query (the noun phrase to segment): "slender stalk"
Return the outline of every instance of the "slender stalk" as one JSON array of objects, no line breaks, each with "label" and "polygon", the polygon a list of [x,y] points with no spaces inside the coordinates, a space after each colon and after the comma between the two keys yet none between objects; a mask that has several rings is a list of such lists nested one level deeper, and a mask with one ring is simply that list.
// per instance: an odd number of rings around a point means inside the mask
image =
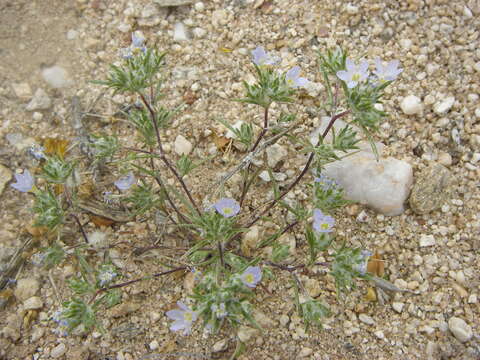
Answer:
[{"label": "slender stalk", "polygon": [[153,274],[149,276],[144,277],[135,279],[121,283],[102,288],[98,289],[91,299],[90,299],[89,303],[92,303],[97,296],[102,293],[112,289],[124,287],[142,281],[170,274],[179,271],[186,270],[189,268],[186,266],[181,266],[183,267],[178,267],[173,269],[158,273]]},{"label": "slender stalk", "polygon": [[[255,143],[249,153],[253,153],[256,149],[260,143],[261,139],[263,138],[267,131],[268,127],[268,122],[269,107],[267,106],[264,111],[264,122],[263,127]],[[248,191],[248,177],[251,170],[252,164],[253,163],[249,163],[248,167],[247,167],[242,188],[242,192],[239,203],[241,207],[245,199],[246,195]]]},{"label": "slender stalk", "polygon": [[143,94],[139,93],[141,99],[147,108],[149,112],[153,122],[157,139],[159,149],[160,153],[160,158],[169,169],[174,175],[177,179],[181,185],[193,207],[194,207],[198,214],[201,215],[201,213],[187,186],[176,170],[170,162],[166,157],[163,148],[161,140],[155,112]]},{"label": "slender stalk", "polygon": [[89,242],[88,238],[82,224],[81,224],[80,220],[76,214],[72,213],[70,215],[74,218],[79,228],[83,238],[86,243],[88,244]]}]

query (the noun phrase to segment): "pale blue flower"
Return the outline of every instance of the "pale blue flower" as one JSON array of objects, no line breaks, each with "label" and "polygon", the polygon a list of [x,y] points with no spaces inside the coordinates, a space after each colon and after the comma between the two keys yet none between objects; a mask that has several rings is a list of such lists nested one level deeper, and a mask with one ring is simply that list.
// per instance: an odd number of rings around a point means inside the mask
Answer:
[{"label": "pale blue flower", "polygon": [[136,179],[133,173],[131,172],[126,176],[119,179],[114,182],[115,185],[119,190],[124,191],[128,190],[136,181]]},{"label": "pale blue flower", "polygon": [[23,174],[15,174],[15,178],[17,182],[13,184],[11,184],[12,187],[19,191],[23,192],[27,192],[31,191],[33,187],[35,182],[34,179],[28,169],[27,169],[25,170],[24,170]]},{"label": "pale blue flower", "polygon": [[274,65],[279,62],[279,59],[267,53],[262,46],[258,46],[255,50],[252,51],[253,60],[252,61],[258,66]]},{"label": "pale blue flower", "polygon": [[403,70],[402,68],[398,68],[399,64],[399,60],[393,60],[384,65],[380,57],[375,59],[376,70],[373,72],[376,76],[376,80],[380,83],[387,81],[394,81]]},{"label": "pale blue flower", "polygon": [[332,217],[328,215],[323,214],[321,210],[319,209],[314,209],[313,212],[313,220],[314,218],[313,226],[314,230],[321,233],[325,233],[332,232],[335,224],[335,219]]},{"label": "pale blue flower", "polygon": [[169,330],[176,331],[183,330],[183,334],[186,335],[190,333],[193,322],[197,319],[197,313],[193,311],[189,308],[182,302],[178,301],[177,304],[181,310],[171,310],[166,313],[167,317],[174,321]]},{"label": "pale blue flower", "polygon": [[145,38],[133,32],[132,35],[132,42],[130,46],[126,48],[122,48],[120,52],[121,52],[121,56],[125,59],[129,59],[133,57],[135,55],[141,52],[144,53],[147,51],[147,48],[144,46]]},{"label": "pale blue flower", "polygon": [[99,284],[100,286],[104,286],[111,282],[118,274],[113,270],[111,269],[105,269],[105,270],[100,272],[98,276]]},{"label": "pale blue flower", "polygon": [[346,70],[337,71],[336,75],[342,80],[347,83],[347,88],[353,88],[359,84],[359,83],[364,81],[368,79],[369,74],[368,67],[368,62],[365,60],[361,60],[359,65],[350,59],[346,58]]},{"label": "pale blue flower", "polygon": [[240,277],[244,285],[245,285],[251,288],[254,288],[261,279],[262,278],[262,274],[261,270],[259,266],[249,266],[241,275]]},{"label": "pale blue flower", "polygon": [[33,145],[28,148],[28,153],[33,156],[36,160],[46,159],[45,152],[44,154],[45,149],[44,147],[36,145]]},{"label": "pale blue flower", "polygon": [[220,305],[214,304],[211,305],[211,310],[215,315],[218,319],[222,319],[226,317],[228,315],[228,311],[227,313],[226,308],[225,303],[220,303]]},{"label": "pale blue flower", "polygon": [[218,213],[227,218],[232,217],[238,214],[240,210],[240,206],[234,199],[230,198],[222,198],[214,204],[214,206]]},{"label": "pale blue flower", "polygon": [[362,250],[361,253],[361,257],[360,262],[353,268],[361,274],[363,275],[366,273],[369,259],[373,254],[371,251],[366,250]]},{"label": "pale blue flower", "polygon": [[286,80],[288,84],[292,87],[296,88],[301,87],[305,87],[308,85],[309,81],[305,78],[299,76],[300,74],[300,68],[299,66],[295,66],[286,73]]}]

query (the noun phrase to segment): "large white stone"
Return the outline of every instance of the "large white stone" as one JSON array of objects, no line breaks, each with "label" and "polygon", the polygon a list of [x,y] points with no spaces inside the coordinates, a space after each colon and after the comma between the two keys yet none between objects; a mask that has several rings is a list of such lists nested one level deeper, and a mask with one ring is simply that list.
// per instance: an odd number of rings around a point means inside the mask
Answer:
[{"label": "large white stone", "polygon": [[448,325],[450,330],[457,339],[461,342],[465,342],[471,339],[473,335],[472,329],[463,319],[455,317],[451,317],[448,322]]},{"label": "large white stone", "polygon": [[58,65],[54,65],[56,66],[49,67],[42,70],[42,76],[45,81],[53,88],[63,88],[68,86],[72,84],[72,83],[66,70]]},{"label": "large white stone", "polygon": [[189,40],[189,38],[187,30],[185,26],[182,22],[177,22],[176,24],[175,22],[173,36],[174,41],[185,41]]},{"label": "large white stone", "polygon": [[433,109],[436,114],[441,115],[447,113],[455,103],[455,97],[451,96],[440,100],[434,104]]},{"label": "large white stone", "polygon": [[400,106],[403,112],[407,115],[420,114],[423,110],[423,105],[422,100],[418,97],[414,95],[409,95],[404,98],[401,102]]},{"label": "large white stone", "polygon": [[184,137],[182,135],[178,135],[176,139],[174,144],[175,152],[179,155],[187,155],[191,152],[192,148],[192,144]]},{"label": "large white stone", "polygon": [[[357,145],[361,150],[338,161],[326,165],[323,174],[336,180],[345,191],[345,197],[350,200],[358,202],[368,206],[385,215],[394,216],[403,213],[405,201],[408,197],[413,180],[413,171],[410,164],[404,161],[395,159],[391,157],[385,158],[381,156],[384,145],[376,142],[376,147],[380,157],[377,161],[369,143],[362,141]],[[318,143],[318,135],[322,134],[328,123],[329,118],[322,118],[321,124],[311,135],[312,145]],[[337,134],[346,124],[341,121],[336,121],[334,127]],[[331,140],[331,131],[326,138],[327,143]],[[346,155],[343,153],[337,154],[342,157]]]}]

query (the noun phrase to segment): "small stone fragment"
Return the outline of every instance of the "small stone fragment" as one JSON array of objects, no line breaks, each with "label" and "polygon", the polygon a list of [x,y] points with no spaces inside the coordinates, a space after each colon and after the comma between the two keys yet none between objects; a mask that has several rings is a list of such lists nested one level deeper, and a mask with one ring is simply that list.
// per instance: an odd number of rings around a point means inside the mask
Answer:
[{"label": "small stone fragment", "polygon": [[43,79],[53,88],[63,88],[69,86],[73,82],[69,78],[67,71],[63,68],[57,65],[51,67],[43,69],[42,74]]},{"label": "small stone fragment", "polygon": [[50,108],[52,104],[52,102],[50,98],[46,92],[43,89],[39,88],[35,93],[33,97],[29,103],[27,104],[26,109],[28,111],[42,110],[46,110]]},{"label": "small stone fragment", "polygon": [[27,310],[37,310],[42,308],[43,306],[43,302],[41,298],[37,296],[32,296],[34,297],[31,297],[24,302],[24,309]]},{"label": "small stone fragment", "polygon": [[404,303],[398,302],[393,302],[392,304],[392,308],[398,313],[402,313],[403,307],[404,307]]},{"label": "small stone fragment", "polygon": [[6,167],[0,164],[0,195],[2,194],[4,190],[6,185],[12,178],[12,172]]},{"label": "small stone fragment", "polygon": [[162,7],[173,6],[180,6],[192,4],[195,1],[193,0],[154,0],[155,3]]},{"label": "small stone fragment", "polygon": [[63,343],[61,343],[51,350],[50,355],[50,357],[55,358],[59,358],[65,354],[67,350],[66,347],[67,346]]},{"label": "small stone fragment", "polygon": [[441,115],[447,113],[455,103],[455,99],[452,95],[435,103],[433,107],[434,112],[439,115]]},{"label": "small stone fragment", "polygon": [[191,151],[193,146],[192,145],[186,138],[181,135],[178,135],[176,139],[174,144],[175,152],[179,155],[188,155]]},{"label": "small stone fragment", "polygon": [[207,31],[206,30],[199,27],[195,27],[197,28],[194,28],[192,32],[193,32],[194,37],[200,39],[205,37],[207,33]]},{"label": "small stone fragment", "polygon": [[32,96],[32,91],[28,83],[14,83],[11,85],[15,94],[19,99],[23,100],[27,100],[31,98]]},{"label": "small stone fragment", "polygon": [[412,189],[409,201],[411,207],[414,212],[418,214],[426,214],[441,207],[442,205],[450,195],[451,189],[453,183],[451,174],[449,170],[443,166],[437,163],[432,163],[431,165],[424,169],[417,175],[415,183]]},{"label": "small stone fragment", "polygon": [[214,344],[212,348],[212,352],[215,353],[221,352],[227,349],[228,343],[226,339],[222,339]]},{"label": "small stone fragment", "polygon": [[259,227],[255,225],[250,228],[248,232],[245,233],[242,240],[241,247],[242,253],[246,256],[250,256],[252,252],[256,247],[260,240],[260,231]]},{"label": "small stone fragment", "polygon": [[278,144],[274,144],[266,149],[267,157],[267,162],[270,167],[273,168],[282,160],[286,158],[288,154],[288,152],[282,145]]},{"label": "small stone fragment", "polygon": [[304,358],[311,355],[313,352],[313,350],[311,348],[305,347],[303,348],[302,348],[298,354],[299,359],[300,358]]},{"label": "small stone fragment", "polygon": [[414,95],[409,95],[403,99],[400,105],[401,108],[403,112],[407,115],[420,114],[423,110],[423,106],[422,102],[420,98]]},{"label": "small stone fragment", "polygon": [[419,243],[420,247],[424,247],[433,246],[436,244],[435,239],[433,235],[428,235],[422,234],[420,237]]},{"label": "small stone fragment", "polygon": [[173,36],[174,41],[187,41],[190,39],[189,38],[185,25],[181,22],[177,22],[176,24],[175,22]]},{"label": "small stone fragment", "polygon": [[39,289],[39,284],[37,280],[32,278],[26,278],[18,280],[17,286],[14,292],[14,294],[17,300],[22,301],[22,302],[30,298],[36,294]]},{"label": "small stone fragment", "polygon": [[359,320],[364,323],[368,325],[374,325],[375,323],[375,321],[369,316],[363,313],[359,315]]},{"label": "small stone fragment", "polygon": [[149,345],[150,350],[155,350],[159,348],[159,344],[157,340],[153,340]]},{"label": "small stone fragment", "polygon": [[466,342],[472,338],[473,334],[473,332],[471,328],[463,319],[455,317],[451,317],[448,322],[448,325],[450,330],[457,339],[461,342]]},{"label": "small stone fragment", "polygon": [[259,333],[258,330],[244,325],[241,325],[237,333],[238,338],[243,342],[246,343]]}]

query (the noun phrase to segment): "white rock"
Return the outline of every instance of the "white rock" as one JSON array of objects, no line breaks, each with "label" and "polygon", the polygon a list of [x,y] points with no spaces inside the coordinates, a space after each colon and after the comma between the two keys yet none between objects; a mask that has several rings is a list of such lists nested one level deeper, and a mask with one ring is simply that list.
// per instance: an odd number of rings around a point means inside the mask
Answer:
[{"label": "white rock", "polygon": [[32,91],[28,83],[14,83],[11,85],[16,96],[22,100],[27,100],[31,98],[32,96]]},{"label": "white rock", "polygon": [[35,93],[33,97],[29,103],[27,104],[26,109],[27,111],[44,110],[45,110],[51,107],[52,103],[51,99],[48,95],[43,89],[39,88]]},{"label": "white rock", "polygon": [[455,317],[451,317],[448,322],[448,325],[450,330],[457,339],[461,342],[465,342],[471,339],[473,335],[473,332],[471,328],[463,319]]},{"label": "white rock", "polygon": [[178,135],[174,143],[175,152],[179,155],[188,155],[191,151],[193,146],[192,145],[186,138],[181,135]]},{"label": "white rock", "polygon": [[123,33],[126,33],[131,32],[132,28],[130,24],[126,23],[121,23],[117,26],[117,30],[118,30]]},{"label": "white rock", "polygon": [[413,180],[413,171],[411,165],[404,161],[395,159],[391,157],[387,158],[380,158],[377,163],[375,156],[371,151],[368,144],[363,144],[369,147],[368,148],[342,160],[326,165],[324,174],[336,180],[345,191],[346,198],[369,206],[382,214],[392,216],[401,214],[404,210],[403,204],[408,197]]},{"label": "white rock", "polygon": [[311,348],[305,347],[303,348],[302,348],[298,354],[299,359],[300,358],[303,358],[309,356],[313,353],[313,350]]},{"label": "white rock", "polygon": [[428,235],[422,234],[420,237],[419,243],[420,247],[424,247],[433,246],[436,244],[435,239],[433,235]]},{"label": "white rock", "polygon": [[254,250],[261,239],[260,236],[260,229],[259,227],[255,225],[250,228],[248,232],[245,233],[242,239],[241,248],[244,255],[249,256],[250,256],[252,251]]},{"label": "white rock", "polygon": [[0,195],[1,195],[5,188],[5,185],[11,180],[13,175],[10,169],[0,164]]},{"label": "white rock", "polygon": [[392,307],[397,313],[401,313],[403,311],[404,303],[398,302],[394,302],[392,303]]},{"label": "white rock", "polygon": [[434,112],[439,115],[440,115],[444,114],[450,110],[454,103],[456,99],[452,96],[451,96],[435,103],[433,107]]},{"label": "white rock", "polygon": [[105,247],[107,244],[106,233],[101,231],[95,231],[87,235],[87,237],[89,242],[93,247],[98,249],[99,248]]},{"label": "white rock", "polygon": [[41,309],[43,306],[43,302],[41,298],[37,296],[33,296],[28,299],[23,303],[25,311],[26,310],[34,310]]},{"label": "white rock", "polygon": [[39,283],[36,279],[30,278],[26,278],[18,280],[16,289],[14,290],[14,294],[17,299],[21,301],[24,301],[30,298],[36,294],[39,289]]},{"label": "white rock", "polygon": [[187,41],[190,39],[189,38],[186,27],[185,26],[182,22],[177,22],[176,24],[175,22],[173,36],[174,41]]},{"label": "white rock", "polygon": [[39,327],[34,327],[31,333],[31,342],[34,343],[44,336],[45,330],[43,327],[37,326]]},{"label": "white rock", "polygon": [[412,40],[410,39],[400,39],[400,45],[401,45],[403,49],[408,50],[411,48],[412,44]]},{"label": "white rock", "polygon": [[420,98],[414,95],[409,95],[402,100],[400,106],[403,112],[407,115],[420,114],[423,110],[423,106],[422,102]]},{"label": "white rock", "polygon": [[375,323],[375,321],[369,316],[363,313],[359,315],[359,320],[364,323],[368,325],[374,325]]},{"label": "white rock", "polygon": [[65,354],[67,350],[65,344],[63,343],[61,343],[51,350],[50,355],[53,358],[59,358]]},{"label": "white rock", "polygon": [[66,36],[67,40],[73,40],[77,38],[78,34],[79,33],[75,30],[73,29],[69,29],[71,30],[68,30]]},{"label": "white rock", "polygon": [[468,298],[467,302],[470,304],[475,304],[477,301],[477,295],[475,294],[471,294]]},{"label": "white rock", "polygon": [[67,71],[63,68],[57,65],[51,67],[43,69],[42,74],[43,79],[53,88],[63,88],[69,86],[73,82],[69,78]]},{"label": "white rock", "polygon": [[151,350],[155,350],[159,348],[159,344],[157,340],[153,340],[149,345],[149,347]]},{"label": "white rock", "polygon": [[377,338],[382,340],[383,338],[384,340],[385,336],[383,332],[384,331],[379,330],[377,331],[374,332],[374,333]]},{"label": "white rock", "polygon": [[212,348],[212,352],[215,353],[221,352],[227,349],[228,345],[228,341],[225,339],[221,339],[223,340],[218,341],[214,344]]},{"label": "white rock", "polygon": [[33,120],[37,121],[41,121],[43,118],[43,114],[39,112],[33,112],[32,117]]},{"label": "white rock", "polygon": [[193,29],[193,34],[195,38],[204,38],[206,36],[207,32],[206,30],[199,27],[197,27]]},{"label": "white rock", "polygon": [[288,151],[281,145],[277,144],[273,144],[273,145],[269,147],[266,149],[267,157],[267,162],[270,167],[273,168],[277,165],[277,163],[286,158],[288,154]]},{"label": "white rock", "polygon": [[159,8],[153,3],[148,3],[148,4],[144,6],[141,12],[141,17],[144,18],[148,18],[160,14]]},{"label": "white rock", "polygon": [[202,2],[196,2],[194,6],[196,11],[199,12],[200,12],[204,11],[205,7],[204,3]]},{"label": "white rock", "polygon": [[442,152],[438,154],[438,159],[437,159],[439,163],[445,166],[451,166],[453,162],[453,160],[450,154],[446,152]]}]

